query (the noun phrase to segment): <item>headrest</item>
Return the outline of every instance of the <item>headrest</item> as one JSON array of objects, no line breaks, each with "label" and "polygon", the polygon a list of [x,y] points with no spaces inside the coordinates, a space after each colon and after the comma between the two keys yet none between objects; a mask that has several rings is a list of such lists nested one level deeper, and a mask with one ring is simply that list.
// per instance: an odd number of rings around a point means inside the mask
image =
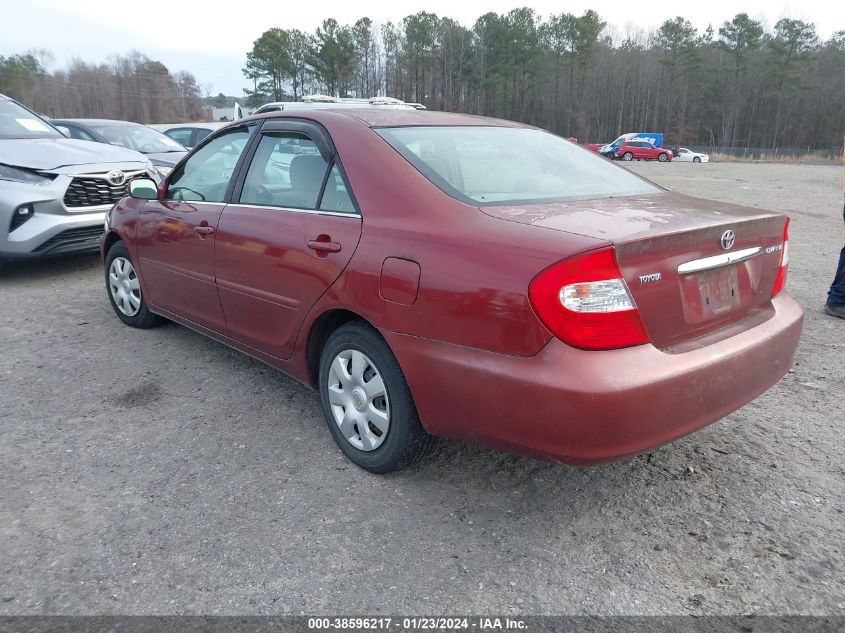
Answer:
[{"label": "headrest", "polygon": [[320,188],[327,169],[327,162],[318,154],[296,155],[292,160],[290,166],[290,180],[292,189],[302,191],[318,191]]}]

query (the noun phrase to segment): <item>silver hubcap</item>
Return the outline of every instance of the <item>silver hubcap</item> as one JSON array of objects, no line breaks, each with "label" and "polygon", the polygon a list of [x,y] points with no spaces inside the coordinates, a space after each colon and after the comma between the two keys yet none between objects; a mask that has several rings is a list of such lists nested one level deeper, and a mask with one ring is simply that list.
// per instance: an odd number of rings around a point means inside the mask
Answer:
[{"label": "silver hubcap", "polygon": [[137,314],[141,305],[141,292],[138,278],[130,261],[123,257],[117,257],[112,261],[109,271],[109,286],[112,297],[118,309],[122,314],[131,317]]},{"label": "silver hubcap", "polygon": [[364,451],[372,451],[379,447],[386,438],[390,424],[390,415],[389,404],[384,383],[379,371],[369,358],[358,350],[345,350],[336,356],[330,368],[328,376],[328,397],[333,417],[341,433],[352,446]]}]

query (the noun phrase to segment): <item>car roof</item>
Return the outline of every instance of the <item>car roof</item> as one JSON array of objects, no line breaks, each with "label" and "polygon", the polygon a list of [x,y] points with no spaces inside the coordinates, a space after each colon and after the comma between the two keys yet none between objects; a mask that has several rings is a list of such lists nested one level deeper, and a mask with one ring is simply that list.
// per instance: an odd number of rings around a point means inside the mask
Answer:
[{"label": "car roof", "polygon": [[446,126],[532,127],[516,122],[474,115],[425,110],[384,108],[380,106],[369,108],[325,108],[306,110],[305,109],[265,113],[237,120],[235,123],[252,120],[283,118],[306,118],[321,122],[341,116],[356,120],[370,127]]}]

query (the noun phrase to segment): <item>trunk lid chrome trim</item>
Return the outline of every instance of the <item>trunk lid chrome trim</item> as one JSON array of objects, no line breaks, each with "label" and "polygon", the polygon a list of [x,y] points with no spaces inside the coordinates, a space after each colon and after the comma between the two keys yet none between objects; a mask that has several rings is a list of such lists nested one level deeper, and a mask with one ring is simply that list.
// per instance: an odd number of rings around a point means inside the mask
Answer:
[{"label": "trunk lid chrome trim", "polygon": [[694,273],[717,268],[748,260],[763,253],[763,247],[752,247],[729,253],[727,253],[694,260],[680,264],[677,268],[678,275]]}]

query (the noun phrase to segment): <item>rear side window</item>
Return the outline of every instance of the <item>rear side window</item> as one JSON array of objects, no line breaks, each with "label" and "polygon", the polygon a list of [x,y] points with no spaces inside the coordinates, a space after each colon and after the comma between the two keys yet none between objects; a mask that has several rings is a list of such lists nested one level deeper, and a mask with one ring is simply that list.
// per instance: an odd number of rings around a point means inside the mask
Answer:
[{"label": "rear side window", "polygon": [[203,128],[196,128],[194,131],[194,145],[198,144],[202,140],[210,134],[212,130],[207,129]]},{"label": "rear side window", "polygon": [[191,140],[192,132],[191,128],[180,128],[166,131],[164,134],[184,147],[188,147],[192,146]]},{"label": "rear side window", "polygon": [[565,201],[657,193],[661,191],[658,187],[580,147],[544,131],[526,128],[445,126],[441,127],[415,127],[383,128],[375,130],[406,159],[444,192],[455,198],[473,205],[515,204],[546,201]]},{"label": "rear side window", "polygon": [[246,175],[240,199],[241,203],[265,206],[297,208],[315,210],[329,165],[321,156],[315,143],[304,135],[292,132],[275,132],[263,134]]},{"label": "rear side window", "polygon": [[338,165],[334,164],[327,180],[326,185],[320,205],[320,211],[326,211],[344,213],[357,213],[345,182]]}]

